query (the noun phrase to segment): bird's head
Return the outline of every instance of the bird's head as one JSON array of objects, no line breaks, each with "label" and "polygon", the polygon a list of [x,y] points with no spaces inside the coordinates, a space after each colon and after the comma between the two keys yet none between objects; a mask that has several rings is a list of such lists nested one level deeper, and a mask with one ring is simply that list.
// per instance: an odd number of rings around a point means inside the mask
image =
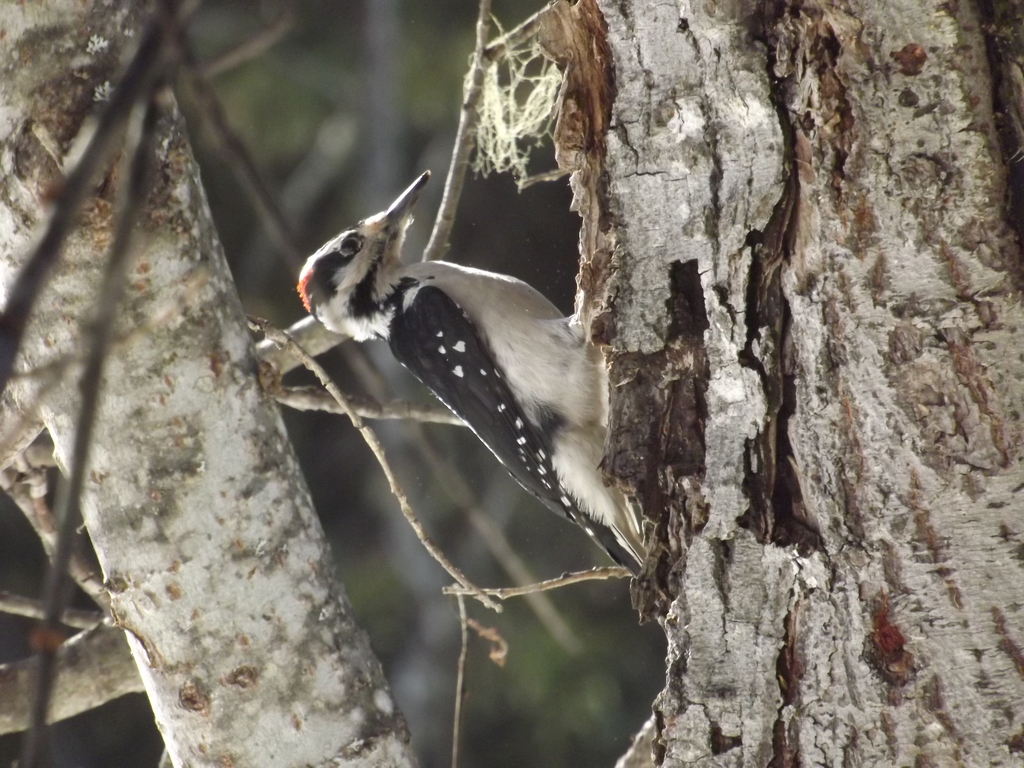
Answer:
[{"label": "bird's head", "polygon": [[307,260],[300,274],[297,289],[305,308],[331,330],[349,335],[359,340],[381,334],[376,326],[385,310],[382,304],[393,289],[396,271],[401,264],[400,254],[406,228],[412,222],[412,209],[431,174],[428,170],[420,176],[383,212],[367,218],[328,241]]}]

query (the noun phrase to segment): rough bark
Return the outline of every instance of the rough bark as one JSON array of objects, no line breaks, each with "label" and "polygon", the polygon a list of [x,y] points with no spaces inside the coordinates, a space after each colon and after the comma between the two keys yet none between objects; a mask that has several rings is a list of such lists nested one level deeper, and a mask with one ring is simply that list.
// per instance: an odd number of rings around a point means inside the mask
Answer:
[{"label": "rough bark", "polygon": [[1024,615],[1021,436],[1022,360],[1019,242],[1007,222],[1008,168],[1020,141],[1019,11],[1003,5],[900,3],[649,3],[580,0],[571,13],[575,36],[556,138],[583,217],[580,316],[608,353],[612,384],[612,430],[605,467],[641,503],[652,530],[655,555],[634,592],[640,612],[661,622],[670,641],[666,688],[655,704],[658,765],[1014,765],[1024,750]]},{"label": "rough bark", "polygon": [[[181,119],[174,113],[160,124],[157,178],[138,226],[141,243],[122,317],[122,330],[141,327],[179,301],[184,308],[136,342],[119,345],[110,359],[84,514],[111,592],[113,614],[127,636],[175,765],[413,765],[406,729],[363,632],[353,622],[275,403],[258,386],[256,360],[244,317],[215,234]],[[0,43],[0,159],[4,175],[0,187],[0,284],[8,286],[44,216],[44,200],[59,182],[68,149],[138,33],[142,13],[133,2],[56,2],[7,5]],[[31,369],[78,350],[81,322],[88,317],[111,228],[118,175],[112,170],[100,181],[46,293],[41,297],[23,348],[21,367]],[[66,380],[48,394],[40,414],[53,436],[59,461],[66,466],[76,410],[76,387]],[[16,389],[22,408],[33,404],[34,380],[26,379]]]}]

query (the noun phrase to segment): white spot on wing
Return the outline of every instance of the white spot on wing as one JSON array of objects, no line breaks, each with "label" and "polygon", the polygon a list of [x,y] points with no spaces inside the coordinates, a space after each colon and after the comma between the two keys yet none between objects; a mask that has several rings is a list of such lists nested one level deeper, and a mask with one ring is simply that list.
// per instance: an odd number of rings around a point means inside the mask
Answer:
[{"label": "white spot on wing", "polygon": [[438,351],[441,355],[446,353],[446,349],[443,345],[438,347]]},{"label": "white spot on wing", "polygon": [[517,444],[521,445],[525,445],[526,441],[526,437],[521,437],[516,440]]},{"label": "white spot on wing", "polygon": [[461,353],[465,351],[465,342],[461,340],[454,345],[453,344],[453,349],[457,352]]},{"label": "white spot on wing", "polygon": [[517,418],[515,422],[515,425],[517,429],[522,429],[523,427],[523,423],[521,419]]},{"label": "white spot on wing", "polygon": [[487,376],[487,373],[485,369],[480,369],[480,372],[482,376]]},{"label": "white spot on wing", "polygon": [[453,368],[453,373],[458,377],[464,377],[462,366],[458,365]]},{"label": "white spot on wing", "polygon": [[498,409],[496,409],[500,412],[504,412],[506,408],[505,404],[502,403],[498,405]]},{"label": "white spot on wing", "polygon": [[439,332],[435,335],[439,338],[443,338],[443,331],[437,331]]}]

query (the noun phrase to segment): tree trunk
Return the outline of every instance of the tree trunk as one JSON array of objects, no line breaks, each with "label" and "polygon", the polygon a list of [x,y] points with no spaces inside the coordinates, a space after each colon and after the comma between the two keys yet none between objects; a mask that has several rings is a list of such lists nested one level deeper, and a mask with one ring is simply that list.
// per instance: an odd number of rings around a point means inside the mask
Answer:
[{"label": "tree trunk", "polygon": [[670,642],[666,686],[655,705],[659,765],[1019,765],[1024,747],[1024,531],[1020,409],[1024,391],[1020,247],[1009,217],[1008,177],[1021,136],[1020,18],[1017,5],[896,3],[664,3],[582,0],[571,10],[575,36],[557,134],[560,162],[569,167],[583,220],[581,313],[595,341],[606,345],[611,367],[613,429],[605,467],[640,500],[653,531],[656,561],[639,580],[634,596],[643,614],[660,621]]},{"label": "tree trunk", "polygon": [[[153,325],[141,338],[117,344],[108,365],[84,514],[112,596],[112,613],[129,640],[174,765],[294,766],[299,765],[405,766],[414,764],[405,727],[364,634],[353,621],[276,406],[257,384],[255,358],[245,319],[218,242],[180,116],[171,113],[160,123],[156,179],[138,223],[140,245],[118,333]],[[90,112],[115,80],[124,53],[142,36],[139,4],[63,1],[7,5],[0,45],[4,64],[0,148],[4,171],[0,209],[0,282],[9,287],[44,216],[44,199],[58,187],[69,148]],[[39,302],[21,354],[23,369],[35,369],[79,351],[82,322],[89,319],[110,236],[118,174],[110,170],[80,215],[81,226],[64,246],[64,259]],[[42,402],[42,416],[53,437],[59,461],[67,466],[78,400],[72,375],[50,391]],[[34,405],[37,378],[22,379],[15,393],[26,410]]]}]

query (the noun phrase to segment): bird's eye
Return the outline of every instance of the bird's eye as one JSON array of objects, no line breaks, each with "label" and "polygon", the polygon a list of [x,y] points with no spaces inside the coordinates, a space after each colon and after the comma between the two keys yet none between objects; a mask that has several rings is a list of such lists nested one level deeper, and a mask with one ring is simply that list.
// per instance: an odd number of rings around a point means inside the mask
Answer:
[{"label": "bird's eye", "polygon": [[362,238],[356,235],[349,235],[342,240],[338,247],[338,251],[343,257],[352,258],[361,250],[363,242]]}]

